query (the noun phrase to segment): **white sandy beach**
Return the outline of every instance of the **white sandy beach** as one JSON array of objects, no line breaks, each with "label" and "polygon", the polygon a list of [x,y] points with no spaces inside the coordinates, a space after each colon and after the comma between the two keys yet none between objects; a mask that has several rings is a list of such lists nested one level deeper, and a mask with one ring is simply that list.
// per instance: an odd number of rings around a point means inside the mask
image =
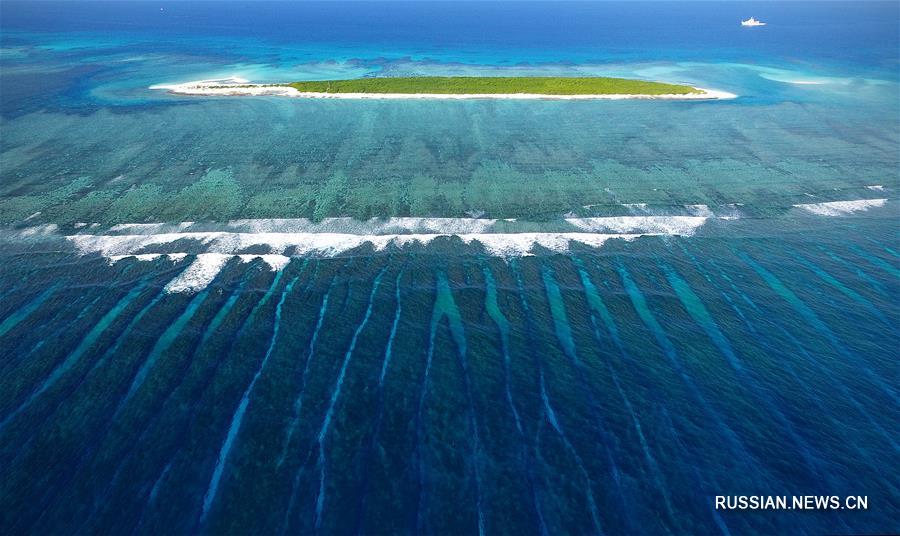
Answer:
[{"label": "white sandy beach", "polygon": [[302,92],[292,87],[286,86],[255,84],[238,77],[231,78],[193,81],[176,84],[162,84],[151,86],[151,90],[164,90],[177,95],[208,96],[278,96],[296,98],[338,99],[407,100],[423,100],[430,99],[453,100],[489,99],[508,100],[624,100],[628,99],[659,100],[721,100],[737,98],[737,95],[723,91],[700,88],[696,88],[700,93],[656,95],[626,94],[555,95],[522,93],[512,94],[443,94],[419,93],[415,94],[397,93],[340,93]]}]

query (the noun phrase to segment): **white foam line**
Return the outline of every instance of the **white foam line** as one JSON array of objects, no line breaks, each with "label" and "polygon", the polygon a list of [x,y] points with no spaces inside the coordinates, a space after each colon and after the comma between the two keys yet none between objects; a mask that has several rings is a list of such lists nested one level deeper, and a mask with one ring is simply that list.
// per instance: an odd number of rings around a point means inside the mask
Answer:
[{"label": "white foam line", "polygon": [[683,235],[690,235],[706,222],[708,216],[624,216],[620,217],[567,218],[566,222],[584,231],[612,233],[645,233]]},{"label": "white foam line", "polygon": [[875,191],[882,191],[884,190],[884,186],[882,185],[870,185],[865,187],[867,188],[867,189]]},{"label": "white foam line", "polygon": [[[228,261],[236,256],[242,263],[260,259],[273,271],[280,271],[290,262],[289,249],[292,256],[314,256],[331,257],[369,244],[378,252],[390,246],[403,247],[412,244],[429,245],[434,239],[456,237],[466,245],[480,244],[489,255],[507,257],[530,256],[538,246],[560,253],[567,252],[573,242],[598,249],[611,239],[632,240],[642,236],[692,235],[708,218],[704,216],[622,216],[618,217],[569,218],[562,221],[576,228],[578,232],[486,232],[499,220],[472,218],[398,218],[376,219],[360,222],[347,218],[333,218],[317,223],[302,219],[234,220],[225,224],[226,231],[190,231],[196,223],[166,224],[122,224],[109,230],[128,234],[82,234],[62,235],[55,225],[42,225],[18,231],[18,236],[30,239],[50,237],[60,238],[72,243],[80,254],[101,254],[112,264],[127,258],[143,261],[154,261],[164,256],[175,263],[189,255],[186,251],[172,252],[182,240],[196,253],[191,265],[164,287],[167,292],[197,292],[212,282]],[[320,229],[341,228],[357,232],[274,232],[275,229]],[[437,230],[438,232],[396,232],[422,229]],[[263,248],[266,253],[245,253]]]},{"label": "white foam line", "polygon": [[797,204],[793,206],[817,215],[824,216],[843,216],[858,212],[865,211],[871,208],[884,206],[888,199],[864,199],[861,200],[826,202],[810,204]]},{"label": "white foam line", "polygon": [[[672,233],[613,234],[585,233],[481,233],[453,235],[439,234],[387,235],[353,235],[328,233],[260,234],[208,233],[211,237],[198,237],[209,247],[208,251],[198,254],[190,266],[166,285],[165,291],[169,293],[183,292],[188,293],[198,292],[211,283],[229,260],[236,257],[243,263],[259,258],[275,271],[283,269],[290,261],[290,257],[280,254],[242,254],[238,252],[252,245],[265,245],[281,251],[294,246],[296,255],[312,255],[333,256],[366,244],[372,244],[376,250],[382,250],[392,244],[400,247],[412,243],[426,245],[437,238],[456,236],[466,244],[480,243],[490,255],[508,257],[533,255],[534,247],[540,246],[555,252],[566,252],[573,241],[597,249],[611,239],[633,240],[641,236]],[[113,263],[128,257],[149,261],[157,259],[164,254],[151,253],[139,254],[123,251],[132,248],[139,250],[151,245],[162,245],[169,241],[181,240],[187,235],[201,235],[205,233],[185,233],[162,236],[123,236],[77,235],[65,237],[73,242],[82,254],[97,252],[104,255]],[[166,254],[171,260],[182,260],[186,253]]]},{"label": "white foam line", "polygon": [[222,268],[232,256],[230,255],[211,253],[198,254],[191,265],[175,278],[170,281],[164,288],[166,293],[195,292],[201,290],[214,280]]},{"label": "white foam line", "polygon": [[140,261],[153,261],[162,256],[162,254],[157,254],[146,254],[124,255],[115,255],[107,257],[108,263],[112,265],[124,259],[129,258],[133,258]]},{"label": "white foam line", "polygon": [[[218,254],[235,256],[250,248],[264,246],[271,250],[269,255],[244,255],[248,260],[259,257],[272,266],[277,265],[287,249],[293,248],[296,255],[310,255],[333,256],[369,243],[379,252],[390,245],[401,247],[414,243],[425,245],[440,237],[458,237],[466,244],[477,242],[485,246],[490,252],[505,255],[512,254],[527,255],[535,244],[557,251],[566,251],[569,240],[591,245],[601,245],[610,238],[630,239],[641,236],[689,234],[696,228],[696,224],[670,228],[661,227],[650,232],[628,233],[567,232],[559,233],[492,233],[361,235],[334,233],[233,233],[219,232],[197,233],[170,233],[158,235],[72,235],[64,237],[74,244],[81,254],[98,253],[108,258],[119,259],[130,256],[138,256],[137,252],[156,246],[163,246],[181,240],[195,240],[205,248],[204,253]],[[156,259],[148,252],[139,255],[148,260]]]},{"label": "white foam line", "polygon": [[712,217],[714,215],[707,205],[703,204],[696,204],[694,205],[685,205],[685,209],[692,214],[696,216]]},{"label": "white foam line", "polygon": [[153,90],[165,90],[178,95],[213,96],[278,96],[298,98],[329,99],[416,100],[438,99],[445,100],[493,99],[512,100],[619,100],[634,99],[657,100],[711,100],[734,99],[737,95],[728,92],[695,87],[696,93],[654,95],[642,94],[557,95],[520,93],[510,94],[448,94],[426,93],[345,93],[302,92],[290,86],[278,85],[251,84],[242,79],[225,79],[194,81],[176,84],[160,84],[149,87]]},{"label": "white foam line", "polygon": [[213,233],[173,233],[130,235],[102,235],[80,234],[65,236],[83,254],[96,252],[108,257],[133,255],[143,249],[154,246],[168,244],[183,239],[200,241],[204,245],[218,236],[227,235],[228,233],[211,232]]},{"label": "white foam line", "polygon": [[363,221],[348,217],[324,218],[319,222],[299,218],[295,219],[249,219],[228,221],[227,229],[253,233],[268,232],[340,232],[356,234],[400,234],[404,232],[443,233],[457,234],[485,232],[499,220],[494,219],[480,218],[434,218],[412,217],[373,218]]},{"label": "white foam line", "polygon": [[[324,233],[362,235],[424,234],[465,234],[488,233],[497,222],[514,223],[516,219],[458,218],[424,218],[400,217],[379,219],[375,218],[363,221],[343,216],[342,218],[326,218],[316,223],[308,219],[254,219],[232,220],[224,224],[216,224],[214,233],[272,234],[285,233]],[[616,232],[688,232],[714,215],[706,205],[689,205],[685,207],[692,215],[686,216],[652,215],[581,218],[571,217],[563,219],[569,224],[584,230]],[[199,239],[212,236],[208,225],[191,222],[184,222],[176,224],[163,223],[143,224],[121,224],[111,227],[108,232],[117,235],[161,236],[166,237],[177,234]]]},{"label": "white foam line", "polygon": [[109,231],[117,233],[120,232],[130,234],[153,234],[161,232],[167,229],[174,229],[183,230],[193,226],[195,222],[181,222],[177,224],[159,223],[140,223],[118,224],[110,227]]},{"label": "white foam line", "polygon": [[268,265],[271,271],[280,271],[290,262],[291,258],[284,255],[273,255],[265,254],[261,255],[243,254],[236,256],[243,262],[250,262],[256,259],[260,259],[267,265]]},{"label": "white foam line", "polygon": [[42,225],[34,226],[23,229],[19,232],[19,236],[25,238],[43,236],[51,236],[57,234],[58,230],[58,225],[54,224],[44,224]]},{"label": "white foam line", "polygon": [[[175,263],[187,257],[186,253],[163,254],[157,253],[151,253],[149,254],[138,254],[114,255],[106,257],[111,265],[125,259],[133,259],[144,262],[153,261],[158,259],[164,257]],[[282,255],[277,255],[263,254],[259,255],[249,254],[239,254],[233,256],[239,258],[241,262],[250,262],[256,259],[262,260],[272,271],[276,271],[280,270],[290,262],[290,257]]]}]

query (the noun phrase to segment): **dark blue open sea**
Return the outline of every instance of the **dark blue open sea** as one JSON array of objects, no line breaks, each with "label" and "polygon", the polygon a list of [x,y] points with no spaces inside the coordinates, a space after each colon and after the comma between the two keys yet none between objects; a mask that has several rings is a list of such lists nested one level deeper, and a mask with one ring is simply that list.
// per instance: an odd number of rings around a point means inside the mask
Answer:
[{"label": "dark blue open sea", "polygon": [[[7,534],[872,534],[900,532],[900,5],[896,2],[192,2],[4,1],[0,1],[0,533]],[[693,84],[739,95],[724,101],[341,100],[177,96],[149,86],[228,76],[264,82],[407,75],[604,75]],[[717,495],[808,496],[836,496],[836,509],[717,510]],[[847,508],[846,496],[866,497],[867,509]],[[752,15],[769,25],[746,29],[738,23]]]}]

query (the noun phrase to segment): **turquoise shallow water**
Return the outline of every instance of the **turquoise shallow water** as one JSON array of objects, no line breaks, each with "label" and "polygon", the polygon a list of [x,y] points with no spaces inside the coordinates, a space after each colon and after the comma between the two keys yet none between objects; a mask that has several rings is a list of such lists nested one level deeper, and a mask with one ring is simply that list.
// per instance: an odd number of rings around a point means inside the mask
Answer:
[{"label": "turquoise shallow water", "polygon": [[[193,3],[1,3],[0,10],[0,470],[0,525],[6,532],[213,533],[866,533],[895,531],[900,523],[900,413],[898,406],[900,319],[898,7],[892,3],[469,3]],[[688,83],[735,93],[739,98],[718,102],[323,101],[276,98],[186,98],[147,88],[155,84],[229,76],[269,81],[413,74],[610,75]],[[724,511],[713,508],[715,495],[868,495],[867,511]],[[747,30],[736,22],[751,15],[771,24]]]}]

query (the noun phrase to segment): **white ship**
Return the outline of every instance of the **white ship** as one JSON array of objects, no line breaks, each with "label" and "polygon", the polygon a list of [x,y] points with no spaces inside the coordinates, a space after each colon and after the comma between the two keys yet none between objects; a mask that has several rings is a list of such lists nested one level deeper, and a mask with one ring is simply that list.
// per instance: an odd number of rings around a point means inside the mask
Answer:
[{"label": "white ship", "polygon": [[759,21],[752,17],[748,18],[750,19],[740,21],[742,26],[750,27],[765,26],[767,23]]}]

